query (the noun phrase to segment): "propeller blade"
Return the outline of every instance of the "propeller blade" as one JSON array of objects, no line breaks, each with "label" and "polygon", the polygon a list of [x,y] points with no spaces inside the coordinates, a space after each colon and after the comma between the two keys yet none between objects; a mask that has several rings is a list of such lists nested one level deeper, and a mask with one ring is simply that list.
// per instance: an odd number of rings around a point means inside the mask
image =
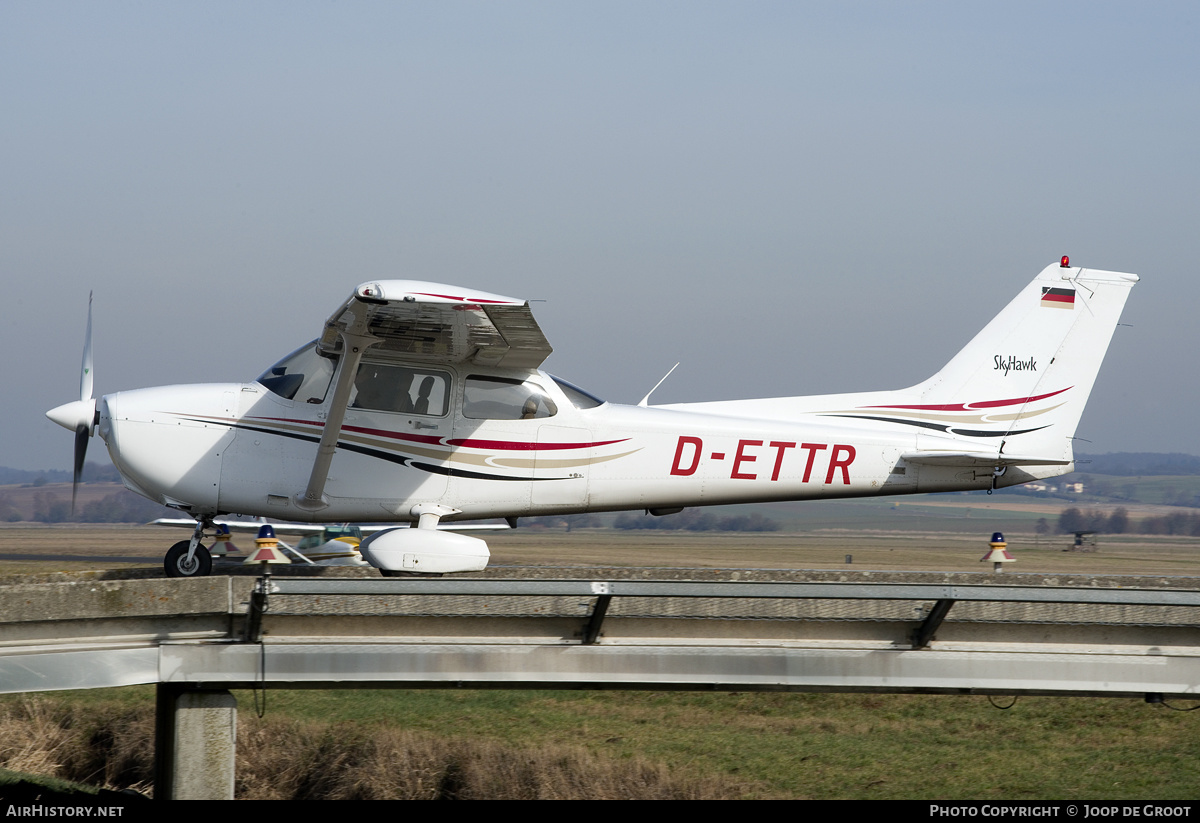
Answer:
[{"label": "propeller blade", "polygon": [[74,513],[78,486],[81,480],[82,472],[91,431],[91,426],[84,424],[76,426],[75,433],[72,496],[71,512]]},{"label": "propeller blade", "polygon": [[80,400],[90,400],[93,395],[93,373],[92,338],[92,301],[93,293],[89,291],[89,304],[81,371]]},{"label": "propeller blade", "polygon": [[97,414],[97,404],[93,397],[92,313],[93,292],[89,292],[88,314],[81,368],[80,387],[80,399],[55,408],[46,413],[47,417],[57,424],[74,431],[73,481],[71,510],[74,514],[78,486],[81,480],[88,442],[96,424]]}]

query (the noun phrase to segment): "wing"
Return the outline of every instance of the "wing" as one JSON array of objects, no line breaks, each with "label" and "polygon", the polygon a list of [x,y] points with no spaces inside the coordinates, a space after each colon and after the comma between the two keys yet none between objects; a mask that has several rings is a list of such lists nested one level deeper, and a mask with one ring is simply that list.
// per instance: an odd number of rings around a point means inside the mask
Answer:
[{"label": "wing", "polygon": [[433,283],[397,280],[366,283],[359,286],[352,297],[327,320],[319,345],[324,353],[339,353],[342,347],[342,333],[362,322],[367,334],[380,340],[374,349],[404,355],[406,359],[434,363],[461,363],[534,369],[541,365],[552,350],[525,301],[494,294]]},{"label": "wing", "polygon": [[352,296],[327,322],[317,348],[326,354],[340,353],[342,361],[308,485],[296,504],[314,511],[328,506],[323,489],[342,426],[357,366],[365,350],[370,347],[405,355],[406,359],[449,364],[463,363],[533,369],[539,367],[552,350],[524,301],[504,296],[419,281],[377,281],[359,285]]}]

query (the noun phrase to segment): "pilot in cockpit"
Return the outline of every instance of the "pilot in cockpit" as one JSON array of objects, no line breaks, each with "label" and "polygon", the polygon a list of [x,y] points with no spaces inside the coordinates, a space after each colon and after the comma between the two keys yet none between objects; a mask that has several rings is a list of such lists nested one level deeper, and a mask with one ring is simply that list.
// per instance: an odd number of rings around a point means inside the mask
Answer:
[{"label": "pilot in cockpit", "polygon": [[413,413],[425,415],[429,413],[430,396],[435,384],[435,380],[433,376],[426,376],[421,382],[418,388],[418,398],[412,408]]}]

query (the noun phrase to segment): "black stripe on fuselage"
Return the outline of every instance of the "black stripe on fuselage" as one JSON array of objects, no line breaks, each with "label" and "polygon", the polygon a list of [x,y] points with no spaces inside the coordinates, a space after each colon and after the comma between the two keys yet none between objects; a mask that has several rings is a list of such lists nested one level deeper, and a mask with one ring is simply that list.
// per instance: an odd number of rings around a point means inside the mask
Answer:
[{"label": "black stripe on fuselage", "polygon": [[940,424],[923,421],[916,421],[878,416],[858,415],[847,415],[831,414],[833,415],[822,415],[857,420],[870,420],[881,422],[893,423],[930,429],[938,431],[945,432],[949,430],[949,426],[944,424]]},{"label": "black stripe on fuselage", "polygon": [[[507,481],[540,481],[566,479],[560,478],[514,477],[484,473],[446,466],[439,466],[418,461],[406,456],[390,453],[358,444],[338,441],[336,448],[434,474],[472,479]],[[320,438],[316,436],[244,424],[224,424],[231,428],[290,438],[320,444]]]},{"label": "black stripe on fuselage", "polygon": [[1008,437],[1037,431],[1049,426],[1044,426],[1021,430],[989,431],[953,428],[949,425],[920,421],[878,416],[858,415],[822,415],[859,420],[870,420],[924,428],[969,437]]}]

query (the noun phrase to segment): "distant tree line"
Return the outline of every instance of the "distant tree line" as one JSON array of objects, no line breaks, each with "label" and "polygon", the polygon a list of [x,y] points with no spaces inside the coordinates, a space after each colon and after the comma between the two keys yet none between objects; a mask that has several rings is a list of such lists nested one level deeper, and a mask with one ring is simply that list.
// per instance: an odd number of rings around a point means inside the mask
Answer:
[{"label": "distant tree line", "polygon": [[549,515],[520,518],[520,527],[547,528],[565,528],[568,532],[576,528],[596,528],[606,526],[605,520],[596,514],[584,513],[583,514],[561,515]]},{"label": "distant tree line", "polygon": [[1200,457],[1179,453],[1127,453],[1123,452],[1099,455],[1077,454],[1076,459],[1077,468],[1095,474],[1123,476],[1200,475]]},{"label": "distant tree line", "polygon": [[79,504],[73,514],[71,510],[70,497],[51,491],[38,491],[33,496],[33,512],[20,511],[13,503],[9,495],[0,492],[0,520],[7,522],[29,521],[47,523],[81,522],[86,523],[143,523],[161,517],[179,514],[127,490],[120,489],[101,499]]},{"label": "distant tree line", "polygon": [[1180,512],[1161,516],[1143,518],[1140,523],[1139,532],[1143,534],[1200,536],[1200,514]]},{"label": "distant tree line", "polygon": [[780,530],[779,523],[760,514],[721,516],[695,508],[673,515],[662,517],[656,517],[630,512],[623,513],[617,517],[614,523],[614,528],[629,530],[676,530],[699,531],[767,532]]},{"label": "distant tree line", "polygon": [[759,514],[722,516],[698,509],[688,509],[678,514],[663,516],[650,516],[643,512],[624,512],[612,520],[605,516],[594,514],[552,515],[520,518],[521,528],[565,528],[568,532],[576,528],[604,528],[609,527],[623,530],[726,531],[763,532],[780,530],[780,524],[772,519]]},{"label": "distant tree line", "polygon": [[[24,470],[0,467],[0,485],[20,485],[41,486],[50,483],[67,483],[72,481],[72,472],[68,470]],[[119,474],[113,465],[86,462],[81,473],[81,482],[120,482]]]},{"label": "distant tree line", "polygon": [[1130,522],[1127,510],[1122,506],[1109,513],[1094,509],[1083,511],[1073,506],[1062,511],[1058,520],[1058,532],[1068,534],[1082,531],[1113,534],[1125,533],[1130,530]]},{"label": "distant tree line", "polygon": [[1058,521],[1058,532],[1071,534],[1080,531],[1114,534],[1134,532],[1141,534],[1164,535],[1200,536],[1200,513],[1190,513],[1182,512],[1142,518],[1135,527],[1124,508],[1117,508],[1109,514],[1095,509],[1084,511],[1074,507],[1063,510]]}]

